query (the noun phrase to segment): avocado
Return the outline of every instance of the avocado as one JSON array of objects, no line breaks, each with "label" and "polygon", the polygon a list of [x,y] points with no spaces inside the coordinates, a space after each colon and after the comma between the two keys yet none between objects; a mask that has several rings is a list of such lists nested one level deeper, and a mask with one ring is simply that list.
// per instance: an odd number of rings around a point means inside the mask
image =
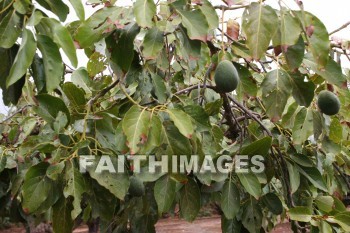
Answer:
[{"label": "avocado", "polygon": [[139,179],[133,176],[131,176],[130,179],[130,184],[129,189],[128,191],[131,196],[138,197],[143,196],[145,193],[145,187],[142,181]]},{"label": "avocado", "polygon": [[219,63],[216,69],[215,73],[214,78],[216,85],[218,91],[222,93],[229,92],[231,92],[237,88],[239,81],[239,76],[237,71],[232,62],[228,61],[229,60],[224,60]]},{"label": "avocado", "polygon": [[324,90],[320,92],[318,96],[317,104],[321,112],[327,115],[334,115],[338,113],[340,109],[340,102],[337,96],[333,93],[329,91]]}]

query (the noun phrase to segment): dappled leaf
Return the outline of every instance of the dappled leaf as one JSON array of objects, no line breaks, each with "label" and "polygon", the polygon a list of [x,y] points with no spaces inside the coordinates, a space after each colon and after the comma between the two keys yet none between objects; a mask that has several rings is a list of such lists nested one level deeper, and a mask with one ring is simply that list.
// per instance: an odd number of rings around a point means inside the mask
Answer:
[{"label": "dappled leaf", "polygon": [[278,121],[281,117],[285,107],[288,99],[292,91],[290,87],[291,86],[291,82],[289,74],[286,71],[279,69],[272,71],[268,73],[262,84],[262,99],[264,104],[266,108],[266,111],[268,115],[272,120],[274,122]]},{"label": "dappled leaf", "polygon": [[150,113],[145,109],[141,109],[137,106],[132,106],[129,110],[125,115],[123,121],[122,120],[123,130],[127,138],[127,144],[130,149],[130,154],[135,154],[139,151],[140,147],[140,145],[142,145],[146,143],[148,138],[148,133],[150,118]]},{"label": "dappled leaf", "polygon": [[262,57],[270,43],[270,42],[276,31],[276,22],[278,22],[277,14],[275,12],[270,6],[263,5],[262,3],[252,3],[244,12],[242,20],[242,27],[243,31],[247,38],[247,45],[254,60],[258,60]]},{"label": "dappled leaf", "polygon": [[153,0],[136,0],[133,7],[133,11],[136,19],[137,24],[142,27],[146,27],[151,28],[153,24],[152,19],[153,21],[153,18],[156,13],[156,6]]}]

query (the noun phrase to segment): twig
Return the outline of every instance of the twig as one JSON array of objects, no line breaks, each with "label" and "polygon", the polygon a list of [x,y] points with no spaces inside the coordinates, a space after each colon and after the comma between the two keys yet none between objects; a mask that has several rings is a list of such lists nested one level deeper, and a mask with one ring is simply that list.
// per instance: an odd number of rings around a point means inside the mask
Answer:
[{"label": "twig", "polygon": [[4,124],[4,123],[12,118],[17,114],[22,112],[25,108],[33,106],[31,105],[26,105],[22,107],[17,110],[12,114],[3,120],[0,124]]},{"label": "twig", "polygon": [[90,106],[92,106],[98,99],[102,97],[118,84],[120,80],[118,78],[117,80],[112,83],[112,84],[108,86],[97,94],[97,95],[90,99],[87,104]]},{"label": "twig", "polygon": [[235,139],[237,137],[237,133],[238,127],[240,131],[242,130],[240,126],[235,118],[231,109],[230,103],[228,97],[226,93],[222,93],[220,94],[223,100],[223,105],[225,112],[224,111],[224,116],[226,120],[229,127],[228,131],[230,134],[231,135],[226,135],[227,137],[231,139]]},{"label": "twig", "polygon": [[[212,70],[214,66],[215,65],[211,63],[209,66],[209,67],[206,72],[204,78],[203,87],[202,94],[204,95],[205,90],[207,87],[207,79],[210,75],[210,73]],[[201,107],[203,105],[204,97],[202,97],[200,103]]]},{"label": "twig", "polygon": [[344,181],[347,185],[347,186],[350,191],[350,183],[347,178],[344,174],[345,173],[342,173],[340,169],[337,165],[333,163],[334,168],[337,170],[337,171],[342,177]]},{"label": "twig", "polygon": [[217,5],[213,7],[216,9],[222,10],[226,11],[227,10],[235,10],[245,8],[251,5],[241,5],[233,6],[229,7],[224,5]]},{"label": "twig", "polygon": [[245,112],[248,116],[259,124],[268,135],[268,136],[272,137],[272,133],[271,132],[257,117],[248,109],[232,97],[233,96],[228,95],[228,98],[236,105]]},{"label": "twig", "polygon": [[215,86],[207,85],[206,86],[202,85],[195,85],[188,87],[179,91],[174,94],[174,95],[178,95],[186,93],[191,91],[199,87],[202,88],[208,88],[213,90],[216,91],[216,87]]},{"label": "twig", "polygon": [[329,35],[331,35],[342,30],[343,29],[347,28],[350,24],[350,21],[344,24],[340,27],[339,28],[334,30],[335,31],[330,32]]}]

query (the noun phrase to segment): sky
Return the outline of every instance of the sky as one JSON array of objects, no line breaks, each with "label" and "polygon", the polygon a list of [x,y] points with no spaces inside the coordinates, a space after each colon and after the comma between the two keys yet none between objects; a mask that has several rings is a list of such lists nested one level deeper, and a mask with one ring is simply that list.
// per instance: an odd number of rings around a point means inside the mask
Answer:
[{"label": "sky", "polygon": [[[350,1],[346,0],[334,0],[330,1],[322,0],[303,0],[304,10],[311,12],[319,18],[320,18],[327,28],[328,31],[330,32],[338,28],[350,20],[350,16],[349,12],[350,6]],[[344,29],[337,33],[332,36],[334,36],[341,39],[350,40],[350,25],[348,28]],[[82,50],[78,50],[77,54],[78,56],[79,63],[78,67],[82,66],[86,66],[87,58]],[[225,13],[225,19],[238,17],[242,15],[243,10],[239,10],[232,13]],[[282,0],[282,2],[292,9],[299,9],[297,5],[294,0]],[[0,113],[6,114],[8,112],[8,108],[3,104],[2,99],[2,94],[0,88]],[[92,15],[97,9],[87,5],[85,7],[86,18]],[[71,8],[66,22],[70,22],[78,19],[75,14],[74,10]],[[275,8],[279,9],[278,0],[266,0],[265,3]],[[118,0],[116,5],[131,5],[133,1],[129,0]],[[222,5],[222,1],[218,0],[212,0],[213,5]],[[49,16],[57,18],[56,16],[44,10],[43,11],[47,12]],[[64,60],[69,64],[68,60],[64,54],[62,54]],[[347,62],[346,66],[350,68],[350,64],[345,60],[343,61]],[[68,0],[63,1],[69,5]],[[85,0],[83,0],[83,2],[88,2]]]}]

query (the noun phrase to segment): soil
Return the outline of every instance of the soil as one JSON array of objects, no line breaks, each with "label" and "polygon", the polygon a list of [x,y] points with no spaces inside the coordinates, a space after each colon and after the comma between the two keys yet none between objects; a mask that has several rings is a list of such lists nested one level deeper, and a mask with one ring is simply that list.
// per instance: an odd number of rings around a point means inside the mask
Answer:
[{"label": "soil", "polygon": [[[173,217],[159,220],[159,221],[156,225],[156,233],[191,233],[195,232],[200,233],[221,233],[221,220],[219,216],[213,216],[211,217],[207,217],[196,220],[192,223],[189,223],[183,220],[176,217]],[[290,225],[288,223],[279,224],[271,233],[293,233],[290,229]],[[25,233],[24,227],[13,227],[6,230],[0,230],[0,233]],[[86,226],[82,226],[74,230],[74,233],[88,233],[88,229]]]}]

